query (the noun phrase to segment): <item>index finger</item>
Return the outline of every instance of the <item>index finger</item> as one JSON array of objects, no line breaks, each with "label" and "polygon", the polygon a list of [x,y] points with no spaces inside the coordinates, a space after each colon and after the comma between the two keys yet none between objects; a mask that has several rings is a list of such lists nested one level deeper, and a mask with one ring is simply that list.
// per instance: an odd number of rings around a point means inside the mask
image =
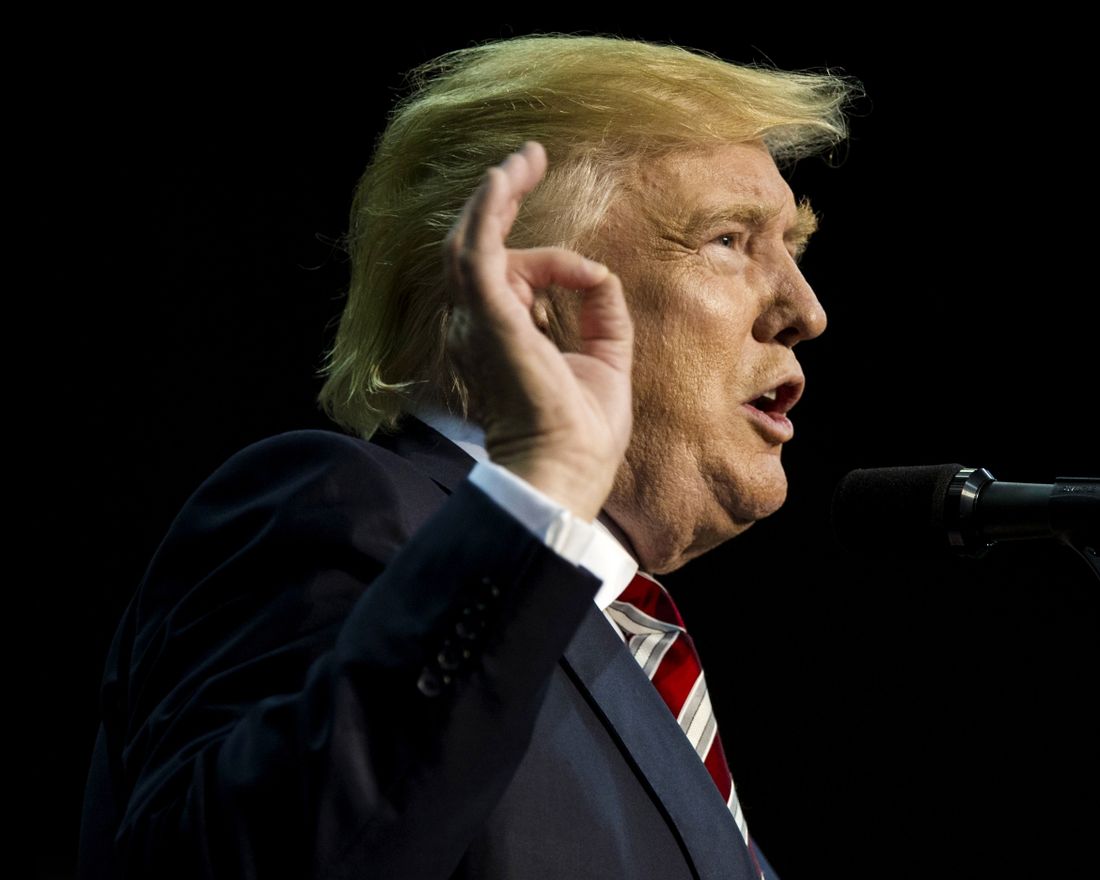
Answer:
[{"label": "index finger", "polygon": [[465,249],[476,253],[487,254],[503,247],[523,199],[532,191],[544,175],[547,164],[545,149],[536,141],[528,140],[521,149],[512,153],[498,165],[487,169],[480,185],[465,205],[455,230],[456,243]]}]

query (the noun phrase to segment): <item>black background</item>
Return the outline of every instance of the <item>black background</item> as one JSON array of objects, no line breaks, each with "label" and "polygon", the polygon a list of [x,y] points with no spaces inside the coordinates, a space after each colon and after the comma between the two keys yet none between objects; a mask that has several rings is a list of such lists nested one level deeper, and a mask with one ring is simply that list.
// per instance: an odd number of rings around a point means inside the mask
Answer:
[{"label": "black background", "polygon": [[1082,563],[1055,546],[998,547],[983,563],[867,563],[842,555],[830,539],[825,511],[834,482],[852,467],[953,461],[988,467],[1000,479],[1048,481],[1061,474],[1097,472],[1093,170],[1087,134],[1093,97],[1073,33],[1050,26],[1008,28],[992,41],[980,28],[946,31],[931,22],[861,22],[862,33],[786,21],[751,26],[728,7],[710,4],[661,18],[508,16],[484,24],[426,23],[427,11],[386,27],[368,18],[253,23],[230,30],[224,22],[127,23],[140,37],[123,39],[100,20],[41,43],[17,90],[27,112],[31,161],[10,171],[32,185],[33,279],[18,298],[30,311],[11,331],[26,348],[20,373],[32,467],[31,544],[15,548],[41,574],[27,589],[32,697],[19,723],[31,742],[29,840],[40,877],[72,874],[83,780],[95,735],[97,686],[114,625],[175,512],[203,478],[239,447],[276,431],[331,426],[315,407],[320,357],[339,311],[348,267],[338,247],[352,190],[409,66],[476,40],[541,30],[607,32],[706,49],[734,61],[834,70],[860,78],[865,88],[840,165],[804,159],[789,177],[796,194],[808,193],[823,222],[802,264],[831,318],[824,337],[799,347],[809,386],[797,412],[798,436],[785,452],[792,493],[784,510],[668,578],[702,653],[726,746],[753,832],[785,880],[822,877],[1095,876],[1097,592]]}]

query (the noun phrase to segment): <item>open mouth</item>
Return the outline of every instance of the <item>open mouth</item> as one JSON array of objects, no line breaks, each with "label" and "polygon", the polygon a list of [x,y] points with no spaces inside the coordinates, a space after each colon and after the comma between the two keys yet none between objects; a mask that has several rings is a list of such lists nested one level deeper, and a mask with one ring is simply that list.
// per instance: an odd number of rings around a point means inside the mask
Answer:
[{"label": "open mouth", "polygon": [[795,381],[785,382],[765,391],[756,397],[743,404],[752,421],[765,439],[770,443],[777,444],[788,442],[794,435],[794,427],[787,414],[801,396],[804,385],[800,377]]},{"label": "open mouth", "polygon": [[764,413],[772,415],[783,415],[791,409],[799,397],[801,386],[795,383],[785,383],[767,391],[747,403],[751,406]]}]

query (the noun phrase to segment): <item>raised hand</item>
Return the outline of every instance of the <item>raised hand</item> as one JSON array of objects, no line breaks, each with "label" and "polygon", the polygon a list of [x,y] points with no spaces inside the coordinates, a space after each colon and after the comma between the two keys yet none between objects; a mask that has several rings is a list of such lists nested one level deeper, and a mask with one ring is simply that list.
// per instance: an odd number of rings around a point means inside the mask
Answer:
[{"label": "raised hand", "polygon": [[[448,334],[448,350],[470,388],[491,460],[508,468],[588,521],[595,518],[607,496],[629,441],[632,423],[631,378],[633,327],[618,277],[604,266],[563,248],[508,249],[505,242],[524,197],[533,190],[546,171],[548,157],[540,143],[530,141],[500,164],[489,169],[444,242],[445,273],[454,303]],[[580,352],[561,352],[536,326],[531,314],[535,290],[554,284],[575,291],[580,298]]]}]

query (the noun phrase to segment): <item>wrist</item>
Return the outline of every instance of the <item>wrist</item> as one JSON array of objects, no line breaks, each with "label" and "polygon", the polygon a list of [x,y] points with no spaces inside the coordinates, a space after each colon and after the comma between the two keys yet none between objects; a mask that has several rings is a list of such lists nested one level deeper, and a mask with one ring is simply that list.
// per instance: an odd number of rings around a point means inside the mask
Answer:
[{"label": "wrist", "polygon": [[602,481],[583,478],[576,469],[556,463],[533,461],[505,461],[497,463],[587,523],[592,523],[597,517],[610,490],[610,485],[603,489]]}]

